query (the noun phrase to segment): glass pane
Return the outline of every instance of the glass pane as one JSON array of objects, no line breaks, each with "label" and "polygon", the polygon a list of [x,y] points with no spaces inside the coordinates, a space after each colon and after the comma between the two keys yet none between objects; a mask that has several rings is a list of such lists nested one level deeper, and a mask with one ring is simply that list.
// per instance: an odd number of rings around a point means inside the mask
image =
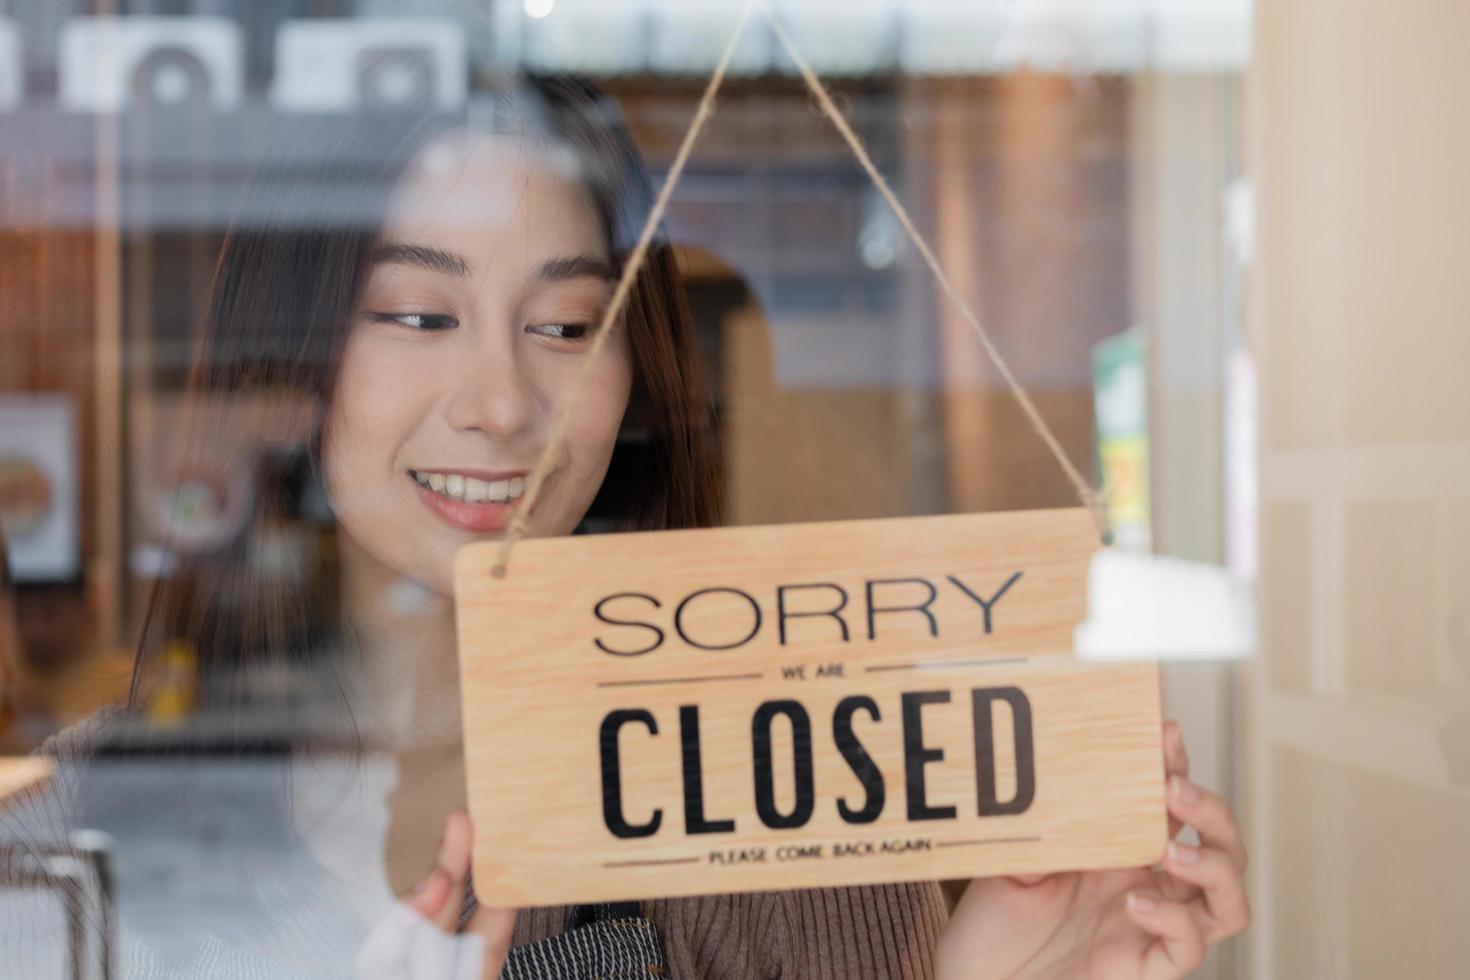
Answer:
[{"label": "glass pane", "polygon": [[[1252,860],[1207,828],[1255,918],[1217,897],[1197,976],[1451,974],[1468,952],[1452,912],[1470,905],[1453,847],[1470,760],[1464,342],[1464,127],[1443,96],[1465,82],[1459,9],[1342,8],[1317,0],[794,0],[645,0],[97,0],[0,3],[0,538],[0,945],[20,976],[460,976],[484,955],[464,934],[509,935],[511,969],[534,969],[531,942],[613,949],[608,920],[636,924],[627,954],[679,976],[816,975],[1003,975],[1034,956],[1110,976],[1096,949],[1033,943],[993,924],[1050,885],[948,881],[733,899],[683,898],[479,917],[466,865],[464,722],[452,574],[459,547],[524,531],[543,537],[1092,507],[1101,532],[1073,642],[1078,666],[1157,663],[1165,716],[1180,722],[1193,781],[1221,794]],[[1114,901],[1046,913],[1147,948],[1149,931],[1123,898],[1149,881],[1082,874]],[[634,260],[624,308],[607,314]]]}]

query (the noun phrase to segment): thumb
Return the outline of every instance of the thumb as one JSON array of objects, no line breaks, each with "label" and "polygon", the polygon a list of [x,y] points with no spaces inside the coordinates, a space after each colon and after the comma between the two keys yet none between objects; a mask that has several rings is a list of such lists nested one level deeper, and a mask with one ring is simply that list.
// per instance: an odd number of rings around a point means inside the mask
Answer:
[{"label": "thumb", "polygon": [[452,884],[448,874],[436,867],[430,874],[416,885],[410,893],[403,897],[404,903],[426,919],[433,920],[441,913],[449,896]]}]

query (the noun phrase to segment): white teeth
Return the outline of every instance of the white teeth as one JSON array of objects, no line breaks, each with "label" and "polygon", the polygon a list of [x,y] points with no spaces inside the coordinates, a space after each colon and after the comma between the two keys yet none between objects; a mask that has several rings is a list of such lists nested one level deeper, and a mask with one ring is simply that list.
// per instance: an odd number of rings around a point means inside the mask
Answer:
[{"label": "white teeth", "polygon": [[491,490],[491,484],[475,478],[465,478],[464,485],[464,499],[469,502],[482,502],[490,498]]},{"label": "white teeth", "polygon": [[415,471],[410,471],[413,478],[422,485],[447,497],[473,503],[493,502],[502,503],[518,499],[524,493],[525,479],[519,476],[503,480],[486,481],[460,474],[431,473],[426,474]]}]

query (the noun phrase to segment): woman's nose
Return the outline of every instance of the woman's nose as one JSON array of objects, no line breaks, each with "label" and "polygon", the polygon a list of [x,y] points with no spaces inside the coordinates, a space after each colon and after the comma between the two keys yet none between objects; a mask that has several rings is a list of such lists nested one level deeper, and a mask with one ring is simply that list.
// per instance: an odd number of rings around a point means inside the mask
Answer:
[{"label": "woman's nose", "polygon": [[512,344],[496,343],[467,344],[457,356],[458,363],[453,366],[455,379],[454,388],[446,407],[447,420],[455,430],[480,430],[498,437],[516,436],[526,430],[534,421],[537,405],[535,388]]}]

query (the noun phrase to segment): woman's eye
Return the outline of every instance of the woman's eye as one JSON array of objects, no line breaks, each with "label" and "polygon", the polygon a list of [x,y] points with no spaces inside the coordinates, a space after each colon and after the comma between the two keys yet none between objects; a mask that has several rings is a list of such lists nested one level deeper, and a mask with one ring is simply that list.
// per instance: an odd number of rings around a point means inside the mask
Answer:
[{"label": "woman's eye", "polygon": [[450,315],[418,313],[375,313],[370,315],[375,322],[392,323],[418,330],[431,332],[449,329],[457,325],[457,321]]},{"label": "woman's eye", "polygon": [[534,324],[526,328],[528,332],[557,339],[574,341],[583,339],[591,332],[591,328],[588,324],[574,323],[552,323],[550,324]]}]

